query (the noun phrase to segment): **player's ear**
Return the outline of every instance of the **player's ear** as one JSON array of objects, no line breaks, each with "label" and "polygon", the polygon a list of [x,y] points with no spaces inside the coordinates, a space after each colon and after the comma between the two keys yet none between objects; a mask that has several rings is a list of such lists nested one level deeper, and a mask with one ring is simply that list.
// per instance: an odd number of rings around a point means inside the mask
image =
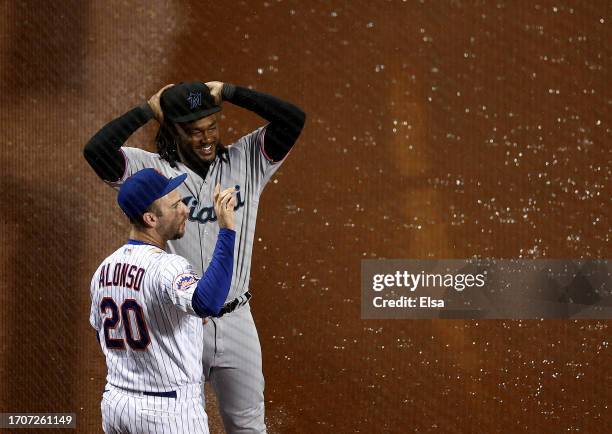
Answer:
[{"label": "player's ear", "polygon": [[151,212],[145,212],[142,217],[143,222],[146,227],[156,228],[154,227],[156,227],[159,220],[159,218],[155,213]]}]

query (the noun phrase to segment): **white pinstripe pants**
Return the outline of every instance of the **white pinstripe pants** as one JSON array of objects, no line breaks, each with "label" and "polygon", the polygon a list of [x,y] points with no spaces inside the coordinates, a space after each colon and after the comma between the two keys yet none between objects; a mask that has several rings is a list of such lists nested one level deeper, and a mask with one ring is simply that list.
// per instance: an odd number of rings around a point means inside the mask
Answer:
[{"label": "white pinstripe pants", "polygon": [[179,434],[186,433],[209,434],[208,421],[204,406],[202,395],[175,398],[152,396],[147,396],[140,393],[127,391],[107,385],[101,402],[102,420],[102,426],[105,433],[120,434],[118,433],[143,434],[159,433],[168,434]]}]

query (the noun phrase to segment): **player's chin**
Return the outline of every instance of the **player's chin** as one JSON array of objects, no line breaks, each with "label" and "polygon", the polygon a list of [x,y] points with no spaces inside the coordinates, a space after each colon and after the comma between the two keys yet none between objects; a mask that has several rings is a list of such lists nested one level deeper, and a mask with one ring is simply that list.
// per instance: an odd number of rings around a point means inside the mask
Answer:
[{"label": "player's chin", "polygon": [[185,233],[185,228],[184,223],[183,223],[180,228],[179,228],[171,239],[172,240],[177,240],[183,237]]},{"label": "player's chin", "polygon": [[177,240],[183,237],[184,235],[184,231],[181,231],[176,233],[175,234],[172,238],[169,239],[173,240]]}]

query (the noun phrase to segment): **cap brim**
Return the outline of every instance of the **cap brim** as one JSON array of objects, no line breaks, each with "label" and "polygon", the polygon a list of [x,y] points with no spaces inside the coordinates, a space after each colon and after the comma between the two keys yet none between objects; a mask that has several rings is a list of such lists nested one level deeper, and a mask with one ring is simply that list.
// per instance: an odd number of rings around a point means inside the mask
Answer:
[{"label": "cap brim", "polygon": [[197,120],[211,115],[222,110],[220,106],[216,106],[211,108],[191,113],[187,115],[172,119],[170,119],[172,122],[181,123],[189,122]]},{"label": "cap brim", "polygon": [[187,177],[187,173],[184,173],[174,178],[170,179],[170,181],[164,190],[162,196],[166,195],[177,188],[178,187],[184,182]]}]

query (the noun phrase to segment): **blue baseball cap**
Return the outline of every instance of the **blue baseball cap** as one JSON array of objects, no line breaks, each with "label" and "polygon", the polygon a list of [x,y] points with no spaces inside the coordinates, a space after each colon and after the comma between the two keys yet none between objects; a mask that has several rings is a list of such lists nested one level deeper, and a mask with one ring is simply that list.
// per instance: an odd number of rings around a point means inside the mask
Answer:
[{"label": "blue baseball cap", "polygon": [[186,178],[188,174],[185,173],[173,178],[168,179],[156,170],[151,168],[147,168],[137,172],[128,178],[121,186],[117,198],[118,204],[125,214],[130,218],[134,220],[138,220],[153,202],[169,193],[178,187]]}]

